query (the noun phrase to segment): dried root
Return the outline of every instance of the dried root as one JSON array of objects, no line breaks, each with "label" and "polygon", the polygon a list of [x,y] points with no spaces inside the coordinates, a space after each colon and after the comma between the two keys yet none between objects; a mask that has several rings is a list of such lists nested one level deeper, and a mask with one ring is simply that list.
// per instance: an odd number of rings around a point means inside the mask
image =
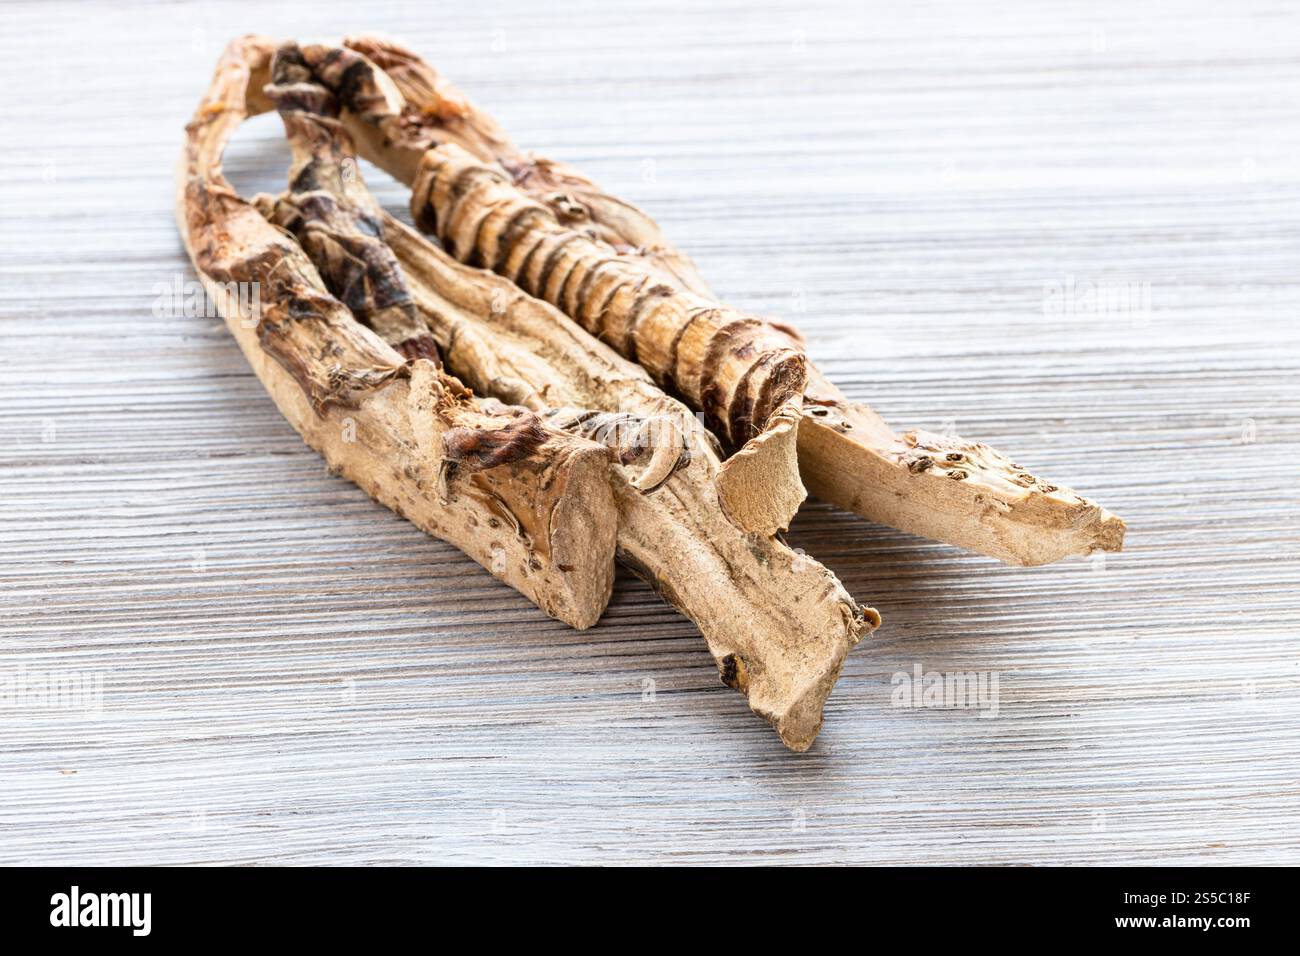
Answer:
[{"label": "dried root", "polygon": [[[363,324],[331,294],[303,250],[237,195],[220,172],[221,155],[231,133],[248,114],[271,105],[260,91],[269,78],[271,46],[258,38],[243,38],[227,48],[208,93],[189,126],[178,176],[178,223],[191,259],[250,363],[286,418],[334,469],[359,484],[375,498],[431,534],[450,541],[553,616],[581,628],[595,623],[611,593],[617,517],[609,480],[607,448],[551,426],[523,408],[485,407],[426,356],[406,358]],[[258,291],[259,312],[250,315],[231,284],[247,284]]]},{"label": "dried root", "polygon": [[[1002,454],[963,439],[896,433],[869,407],[849,401],[805,359],[798,334],[770,324],[744,326],[743,363],[708,374],[744,318],[713,301],[690,261],[673,249],[649,217],[561,165],[520,152],[491,118],[476,108],[416,55],[391,42],[362,37],[347,39],[342,50],[318,48],[314,55],[344,94],[344,122],[355,132],[366,156],[415,188],[414,213],[460,257],[495,269],[565,311],[710,415],[711,424],[736,445],[748,442],[724,467],[736,470],[740,488],[761,488],[753,471],[772,473],[762,456],[761,441],[770,440],[782,450],[795,434],[792,418],[801,414],[797,435],[799,471],[810,492],[870,519],[1022,565],[1043,564],[1071,554],[1122,548],[1123,520],[1069,489],[1033,478]],[[802,410],[783,400],[765,407],[763,393],[775,370],[763,357],[777,357],[787,370],[804,361]],[[770,496],[723,494],[745,501],[750,512],[740,517],[741,525],[778,524],[794,492],[787,486]],[[758,452],[759,466],[746,469],[745,451]],[[917,466],[925,458],[940,467]]]},{"label": "dried root", "polygon": [[658,278],[640,259],[622,257],[596,239],[559,222],[547,207],[524,196],[498,170],[447,144],[427,151],[417,172],[411,204],[418,225],[461,261],[490,268],[532,295],[554,305],[629,360],[638,361],[665,390],[678,393],[705,415],[706,425],[738,451],[719,471],[719,496],[728,515],[744,530],[769,535],[785,529],[805,494],[798,477],[796,437],[807,362],[786,337],[766,323],[719,306]]},{"label": "dried root", "polygon": [[[608,596],[608,530],[617,534],[617,554],[701,628],[725,683],[741,691],[791,749],[806,750],[821,727],[822,706],[851,647],[880,621],[875,611],[856,606],[830,571],[769,536],[742,533],[720,509],[716,488],[722,466],[713,437],[686,409],[655,386],[643,369],[624,360],[544,302],[526,295],[506,279],[461,264],[377,208],[352,161],[352,142],[336,120],[333,97],[304,70],[304,51],[248,37],[233,44],[191,129],[185,164],[182,229],[199,272],[212,286],[233,276],[277,281],[254,331],[228,306],[225,315],[250,361],[292,423],[333,465],[429,530],[453,541],[550,610],[569,608],[571,595],[546,586],[553,566],[569,576],[589,576],[590,590]],[[295,153],[289,191],[248,205],[221,179],[218,164],[224,141],[247,113],[277,107]],[[547,550],[537,547],[539,508],[520,505],[547,493],[556,498]],[[589,554],[571,564],[554,558],[560,528],[588,541]],[[355,449],[335,439],[334,409],[344,407],[360,425]],[[546,456],[556,448],[592,470],[565,471]],[[313,296],[311,308],[295,308],[284,288]],[[294,333],[282,343],[273,330],[281,326]],[[612,491],[616,522],[605,511]],[[489,542],[514,548],[501,555]]]},{"label": "dried root", "polygon": [[897,435],[870,407],[849,401],[817,373],[805,397],[804,418],[799,431],[799,454],[802,473],[814,495],[886,525],[989,555],[1013,565],[1032,566],[1046,564],[1074,554],[1121,550],[1125,528],[1123,520],[1074,491],[1032,475],[997,450],[964,439],[916,430]]},{"label": "dried root", "polygon": [[[683,287],[662,264],[630,248],[610,246],[591,226],[573,224],[572,215],[522,192],[498,164],[483,161],[452,142],[429,146],[414,161],[415,144],[427,142],[428,125],[416,127],[388,77],[357,52],[340,47],[308,46],[301,54],[355,120],[349,127],[371,145],[371,156],[387,156],[387,166],[413,178],[412,211],[423,231],[436,235],[459,260],[493,269],[530,294],[553,304],[626,358],[640,363],[665,390],[682,395],[690,405],[704,413],[708,427],[737,452],[718,471],[718,495],[728,516],[743,530],[768,535],[784,530],[806,494],[798,474],[797,431],[807,371],[805,358],[788,336],[771,325],[725,307]],[[434,115],[446,115],[450,109],[442,99]],[[480,148],[492,138],[490,130],[477,139]],[[424,87],[437,93],[436,78]]]},{"label": "dried root", "polygon": [[[397,258],[406,287],[452,371],[484,393],[517,400],[538,410],[546,421],[605,443],[617,452],[613,484],[620,511],[618,555],[701,628],[725,682],[746,695],[753,709],[771,721],[786,744],[796,750],[809,747],[820,726],[822,706],[839,673],[848,650],[880,620],[875,611],[858,607],[827,568],[794,553],[769,535],[744,534],[720,508],[716,490],[723,467],[710,434],[688,410],[652,384],[643,369],[623,359],[548,304],[524,293],[507,279],[463,265],[410,229],[380,212],[380,233]],[[339,153],[351,155],[352,142],[332,127]],[[358,176],[350,183],[357,203],[365,189]]]},{"label": "dried root", "polygon": [[384,238],[396,254],[413,295],[451,367],[459,375],[496,394],[492,383],[516,383],[526,376],[530,392],[555,406],[544,418],[616,448],[613,485],[620,513],[618,556],[700,628],[725,682],[746,695],[752,709],[772,722],[785,744],[798,751],[810,746],[821,725],[823,703],[835,683],[848,650],[881,622],[876,610],[857,606],[830,570],[809,557],[794,553],[775,537],[743,533],[722,511],[716,489],[722,464],[711,436],[686,408],[653,385],[641,368],[626,361],[546,303],[525,295],[504,278],[458,263],[410,228],[384,216]]},{"label": "dried root", "polygon": [[355,111],[344,121],[356,121],[355,134],[361,126],[381,128],[385,147],[366,156],[400,180],[411,183],[423,154],[434,145],[451,142],[484,161],[498,163],[524,193],[549,207],[560,223],[588,231],[622,255],[638,257],[681,287],[705,296],[711,294],[692,261],[667,241],[655,221],[639,208],[611,195],[570,167],[519,150],[490,116],[473,105],[427,63],[401,45],[371,35],[346,38],[341,47],[327,51],[316,48],[332,58],[322,71],[323,80],[336,89],[345,86],[354,91],[348,98]]}]

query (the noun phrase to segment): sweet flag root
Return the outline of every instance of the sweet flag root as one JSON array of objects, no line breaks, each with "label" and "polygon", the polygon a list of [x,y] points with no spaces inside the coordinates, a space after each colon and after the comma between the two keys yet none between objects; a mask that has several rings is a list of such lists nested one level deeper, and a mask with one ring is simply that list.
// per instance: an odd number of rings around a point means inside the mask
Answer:
[{"label": "sweet flag root", "polygon": [[811,558],[794,553],[775,536],[743,533],[723,512],[716,489],[721,463],[714,439],[689,410],[655,386],[641,368],[625,360],[546,303],[526,295],[502,277],[462,265],[412,229],[384,215],[383,236],[397,256],[411,292],[452,370],[482,392],[550,406],[549,417],[614,446],[613,486],[619,509],[618,557],[700,628],[724,682],[746,695],[752,710],[768,719],[789,748],[805,750],[821,726],[822,707],[852,646],[881,623],[876,610],[857,606],[832,572]]},{"label": "sweet flag root", "polygon": [[[345,47],[304,46],[302,55],[356,121],[350,127],[370,148],[373,158],[393,151],[384,163],[414,182],[412,208],[422,229],[439,237],[451,253],[466,263],[488,267],[516,282],[525,291],[556,306],[626,358],[639,362],[664,389],[681,394],[732,451],[716,475],[718,496],[727,515],[742,530],[768,535],[785,530],[806,494],[798,472],[797,431],[808,372],[806,358],[787,332],[704,298],[675,280],[669,269],[687,270],[685,260],[666,261],[620,251],[591,230],[568,223],[566,214],[519,191],[497,163],[483,161],[453,143],[399,152],[405,123],[403,100],[386,75],[362,55]],[[650,220],[639,212],[634,220],[644,227]]]},{"label": "sweet flag root", "polygon": [[[733,310],[714,298],[691,261],[667,242],[652,219],[565,166],[519,152],[500,128],[410,51],[364,36],[338,46],[282,44],[251,36],[231,42],[187,133],[178,180],[178,220],[189,256],[246,357],[286,418],[335,470],[426,531],[454,544],[551,615],[581,629],[596,622],[610,597],[615,559],[629,566],[699,627],[721,675],[794,751],[810,747],[849,649],[881,622],[875,610],[857,605],[828,569],[779,540],[806,490],[879,522],[1028,566],[1123,543],[1124,522],[1078,494],[1040,479],[987,446],[919,431],[897,434],[867,406],[848,401],[810,362],[797,330]],[[279,196],[239,197],[220,172],[225,143],[245,117],[277,110],[294,154],[287,189]],[[411,186],[414,221],[434,242],[388,215],[370,195],[355,160],[358,152]]]},{"label": "sweet flag root", "polygon": [[[649,217],[563,165],[520,152],[493,120],[469,102],[415,54],[391,42],[358,36],[338,48],[306,47],[306,57],[343,102],[343,121],[357,138],[363,155],[413,187],[412,210],[418,224],[465,262],[493,269],[560,309],[707,415],[708,424],[737,451],[722,467],[719,489],[726,510],[741,528],[766,531],[784,527],[802,495],[799,475],[812,493],[873,520],[1022,565],[1036,565],[1097,549],[1120,550],[1125,530],[1124,521],[1074,491],[1034,475],[995,450],[963,439],[914,430],[898,435],[870,407],[847,400],[807,359],[797,331],[737,313],[713,299],[691,261],[672,247]],[[798,476],[783,469],[796,440],[797,421]]]},{"label": "sweet flag root", "polygon": [[[345,116],[345,122],[361,120],[368,125],[382,124],[386,147],[370,158],[400,181],[411,183],[425,150],[434,143],[430,131],[437,129],[436,141],[456,144],[476,157],[499,163],[526,194],[548,206],[562,223],[587,229],[622,255],[642,258],[682,287],[705,296],[711,294],[691,259],[668,242],[655,221],[637,207],[607,193],[571,167],[520,151],[489,115],[477,109],[417,55],[395,43],[368,35],[344,39],[342,47],[357,52],[382,71],[374,75],[345,57],[335,61],[324,81],[337,83],[348,69],[354,70],[348,82],[357,85],[352,100],[370,106],[370,114]],[[389,102],[405,102],[406,108],[393,113],[388,110]]]},{"label": "sweet flag root", "polygon": [[[725,469],[710,431],[645,374],[556,310],[497,275],[467,267],[380,210],[362,182],[335,98],[320,81],[329,72],[312,50],[247,37],[230,46],[208,96],[191,126],[182,177],[182,229],[196,266],[211,288],[235,278],[263,282],[261,323],[253,325],[226,301],[224,314],[254,368],[293,425],[338,468],[421,526],[456,544],[552,613],[581,627],[593,622],[608,595],[611,548],[701,629],[724,682],[741,692],[793,750],[808,748],[822,725],[822,708],[851,646],[880,623],[876,611],[858,606],[826,567],[791,551],[771,533],[747,533],[719,502]],[[276,108],[295,154],[287,193],[246,203],[221,179],[219,161],[226,140],[244,116]],[[548,544],[563,525],[591,540],[581,560],[562,560],[536,545],[538,509],[544,493],[557,497]],[[576,596],[551,586],[554,568],[561,583],[587,582],[592,613],[578,617]],[[341,443],[336,390],[347,396],[346,415],[363,423],[353,444]],[[592,468],[558,482],[553,450]],[[574,512],[557,484],[583,495],[584,514]],[[280,327],[294,330],[292,348],[278,342]]]}]

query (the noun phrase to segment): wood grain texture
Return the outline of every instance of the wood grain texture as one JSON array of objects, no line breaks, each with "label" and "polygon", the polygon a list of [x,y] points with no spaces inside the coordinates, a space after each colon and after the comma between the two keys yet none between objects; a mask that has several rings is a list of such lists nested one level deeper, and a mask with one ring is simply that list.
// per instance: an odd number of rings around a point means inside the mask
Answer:
[{"label": "wood grain texture", "polygon": [[[1285,3],[899,4],[656,4],[630,9],[584,0],[561,17],[524,3],[477,3],[453,14],[393,3],[359,23],[356,5],[320,0],[297,11],[267,4],[7,4],[0,81],[0,691],[0,863],[774,862],[779,863],[1300,863],[1300,527],[1296,461],[1300,459],[1300,101],[1299,14]],[[555,623],[464,558],[330,476],[273,408],[218,319],[154,313],[155,284],[192,279],[170,216],[171,172],[187,118],[226,39],[239,32],[322,37],[363,30],[390,32],[427,56],[528,146],[571,163],[650,210],[731,303],[805,326],[814,357],[853,398],[870,401],[896,426],[955,427],[1092,496],[1130,522],[1125,553],[1015,570],[808,503],[789,536],[883,613],[885,626],[851,655],[813,752],[794,756],[722,685],[695,629],[626,574],[601,625],[581,634]],[[892,707],[891,676],[923,670],[997,672],[1000,713]],[[287,156],[275,119],[253,121],[228,158],[232,179],[246,190],[281,188]],[[1087,308],[1086,283],[1136,283],[1151,307]],[[103,697],[51,703],[29,689],[51,675],[85,678]],[[401,210],[403,192],[368,172],[382,200]]]}]

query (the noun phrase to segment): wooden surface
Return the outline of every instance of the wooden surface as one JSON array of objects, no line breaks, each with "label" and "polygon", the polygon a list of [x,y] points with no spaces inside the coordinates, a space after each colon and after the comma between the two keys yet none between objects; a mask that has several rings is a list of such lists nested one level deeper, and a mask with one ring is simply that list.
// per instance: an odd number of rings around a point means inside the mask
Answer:
[{"label": "wooden surface", "polygon": [[[0,705],[0,862],[278,864],[467,862],[1300,863],[1300,569],[1297,486],[1300,451],[1300,56],[1300,14],[1286,2],[870,5],[725,2],[628,8],[589,0],[551,16],[545,4],[386,5],[368,21],[354,4],[317,0],[297,12],[272,4],[7,4],[0,42],[0,233],[0,689],[69,674],[102,689],[102,707],[11,692]],[[152,314],[155,284],[192,279],[171,219],[171,175],[181,132],[226,38],[240,31],[316,38],[359,30],[387,31],[419,49],[529,147],[570,162],[651,210],[732,303],[798,321],[836,382],[901,426],[954,428],[1094,497],[1130,522],[1125,553],[1023,571],[891,531],[809,501],[790,536],[884,614],[884,627],[851,656],[813,752],[795,756],[722,685],[695,629],[625,573],[602,624],[582,634],[551,621],[462,556],[333,478],[276,413],[218,319]],[[922,670],[997,673],[1000,712],[892,707],[892,674]],[[227,163],[242,189],[280,189],[286,156],[274,118],[246,128]],[[1056,309],[1067,283],[1136,283],[1152,308]],[[400,210],[403,193],[370,172],[385,202]]]}]

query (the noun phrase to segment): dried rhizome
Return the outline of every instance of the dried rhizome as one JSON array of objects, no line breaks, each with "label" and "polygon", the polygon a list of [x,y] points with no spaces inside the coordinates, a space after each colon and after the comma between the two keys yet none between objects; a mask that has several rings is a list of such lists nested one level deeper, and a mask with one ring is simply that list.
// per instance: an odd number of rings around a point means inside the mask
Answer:
[{"label": "dried rhizome", "polygon": [[[874,519],[1027,565],[1122,542],[1123,522],[1072,492],[1046,484],[982,445],[915,432],[896,436],[869,408],[846,401],[810,364],[797,330],[730,309],[713,298],[689,259],[671,247],[650,218],[565,167],[519,152],[497,126],[414,55],[391,43],[361,37],[336,46],[281,44],[250,35],[230,44],[188,129],[178,180],[178,218],[189,255],[253,368],[287,419],[333,468],[426,531],[451,542],[551,615],[581,629],[596,623],[610,595],[615,560],[625,563],[698,626],[722,675],[795,751],[808,748],[821,726],[822,708],[850,648],[880,623],[876,611],[856,604],[828,569],[779,540],[809,486],[816,493]],[[221,174],[221,152],[246,116],[278,111],[294,154],[286,190],[278,196],[240,197]],[[370,195],[355,159],[358,152],[411,185],[415,231],[387,214]],[[257,283],[259,310],[227,290],[237,283]]]}]

